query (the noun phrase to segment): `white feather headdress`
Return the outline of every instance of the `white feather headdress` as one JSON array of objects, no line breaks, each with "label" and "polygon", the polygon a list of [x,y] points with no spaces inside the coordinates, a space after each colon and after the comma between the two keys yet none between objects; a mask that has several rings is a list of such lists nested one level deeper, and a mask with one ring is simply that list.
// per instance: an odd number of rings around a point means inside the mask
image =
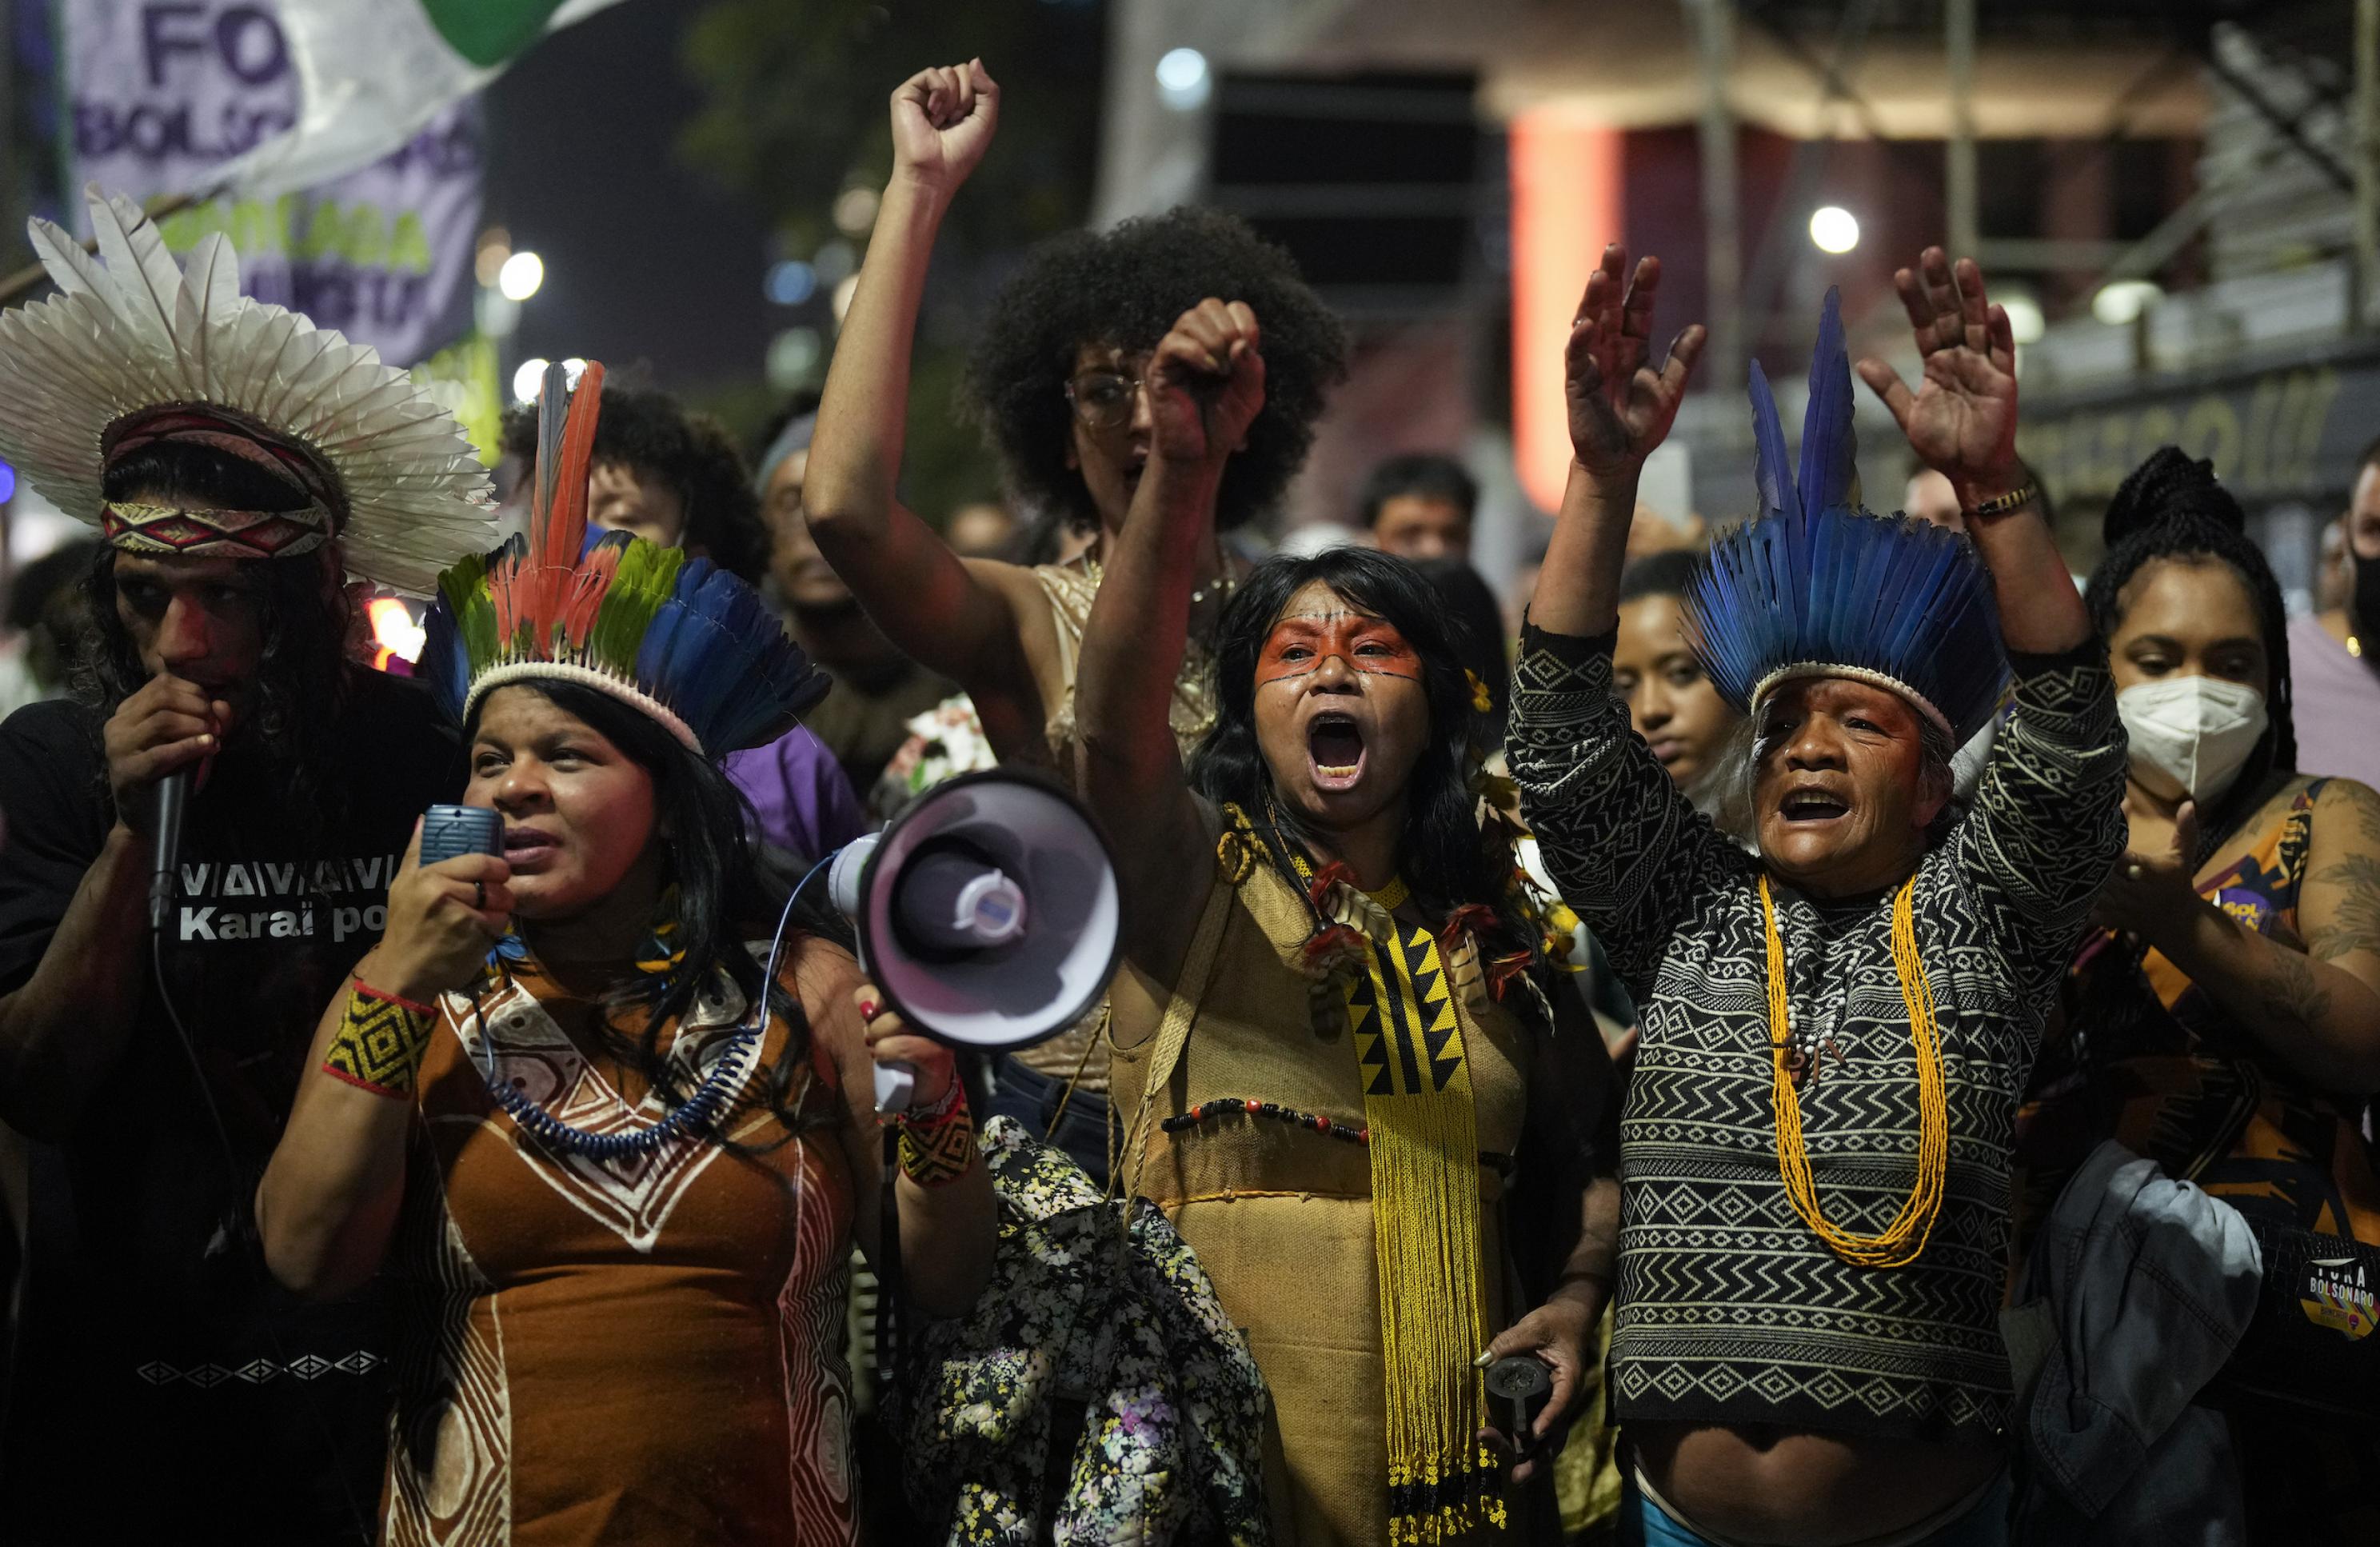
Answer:
[{"label": "white feather headdress", "polygon": [[209,235],[178,266],[153,224],[131,201],[87,189],[101,264],[55,224],[30,220],[29,236],[59,294],[0,316],[0,454],[63,512],[98,526],[103,519],[103,481],[111,434],[134,415],[180,406],[220,411],[292,445],[326,474],[347,570],[393,590],[429,594],[442,567],[496,543],[489,479],[454,415],[403,372],[382,364],[377,352],[287,310],[240,295],[237,256],[221,234]]}]

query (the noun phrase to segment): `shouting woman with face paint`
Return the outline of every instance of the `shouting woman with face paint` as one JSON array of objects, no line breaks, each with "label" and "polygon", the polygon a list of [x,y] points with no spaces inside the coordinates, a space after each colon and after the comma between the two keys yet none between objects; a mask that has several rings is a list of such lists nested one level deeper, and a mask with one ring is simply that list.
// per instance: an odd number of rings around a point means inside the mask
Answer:
[{"label": "shouting woman with face paint", "polygon": [[[2106,514],[2107,552],[2087,588],[2093,622],[2107,642],[2131,760],[2124,803],[2130,851],[2117,863],[2064,988],[2063,1015],[2044,1045],[2019,1127],[2018,1240],[2021,1257],[2069,1177],[2107,1137],[2240,1211],[2258,1235],[2268,1277],[2317,1259],[2333,1263],[2337,1281],[2380,1288],[2380,1176],[2358,1123],[2362,1100],[2380,1089],[2380,795],[2354,780],[2299,775],[2282,591],[2211,467],[2166,447],[2126,480]],[[2327,1409],[2369,1407],[2374,1367],[2353,1363],[2373,1326],[2371,1303],[2333,1305],[2310,1283],[2287,1341],[2252,1348],[2213,1397],[2231,1417],[2251,1541],[2380,1540],[2380,1514],[2369,1484],[2380,1456],[2369,1423],[2339,1424]],[[2289,1358],[2287,1347],[2312,1338],[2310,1361]]]},{"label": "shouting woman with face paint", "polygon": [[[1151,457],[1150,352],[1184,311],[1210,294],[1260,311],[1269,326],[1269,387],[1224,446],[1199,519],[1204,537],[1189,608],[1180,618],[1171,719],[1183,756],[1214,723],[1208,666],[1218,622],[1245,566],[1227,555],[1218,535],[1269,506],[1305,459],[1327,386],[1343,373],[1344,335],[1285,255],[1229,214],[1186,208],[1054,239],[1028,256],[987,311],[965,388],[1020,504],[1057,513],[1091,542],[1075,560],[1031,566],[957,554],[895,495],[910,408],[910,354],[936,237],[954,198],[993,142],[1001,91],[980,60],[918,72],[892,95],[893,164],[819,408],[802,498],[810,536],[873,621],[904,652],[966,690],[994,755],[1074,773],[1078,737],[1075,696],[1087,618]],[[999,1060],[993,1107],[1069,1151],[1097,1177],[1106,1174],[1107,1074],[1092,1017],[1087,1025]]]},{"label": "shouting woman with face paint", "polygon": [[[2016,384],[2007,313],[1985,300],[1979,271],[1933,250],[1895,277],[1926,365],[1915,394],[1878,361],[1861,365],[1922,458],[1951,479],[1971,538],[1857,506],[1849,366],[1833,295],[1822,317],[1796,479],[1765,377],[1752,373],[1760,510],[1714,547],[1685,597],[1688,638],[1717,687],[1756,727],[1751,793],[1759,853],[1747,854],[1696,813],[1610,691],[1625,544],[1642,460],[1667,431],[1702,335],[1691,328],[1658,372],[1646,343],[1659,265],[1611,250],[1589,284],[1568,349],[1574,467],[1523,643],[1508,749],[1528,817],[1563,895],[1601,940],[1643,1014],[1622,1128],[1623,1197],[1611,1378],[1614,1411],[1634,1453],[1630,1521],[1649,1542],[1999,1543],[2007,1488],[1999,1432],[2011,1391],[1996,1317],[2004,1273],[2008,1134],[2043,1018],[2120,837],[2121,737],[2103,653],[2014,454]],[[1952,816],[1949,753],[1992,714],[2013,660],[2013,702],[1970,811]]]},{"label": "shouting woman with face paint", "polygon": [[[1542,919],[1519,887],[1511,850],[1482,834],[1469,758],[1477,709],[1442,608],[1420,575],[1401,561],[1357,548],[1267,562],[1238,589],[1217,636],[1217,725],[1184,772],[1166,717],[1224,461],[1266,396],[1258,317],[1246,306],[1208,299],[1180,318],[1149,363],[1150,456],[1086,633],[1081,686],[1085,791],[1113,838],[1128,901],[1127,967],[1114,984],[1110,1038],[1123,1139],[1119,1178],[1164,1208],[1198,1255],[1269,1385],[1281,1461],[1266,1478],[1280,1540],[1310,1544],[1463,1541],[1507,1518],[1535,1526],[1550,1500],[1531,1491],[1508,1509],[1498,1472],[1515,1441],[1532,1453],[1515,1480],[1529,1481],[1585,1385],[1583,1345],[1608,1295],[1616,1188],[1591,1181],[1590,1123],[1609,1069],[1591,1027],[1548,1034]],[[1526,1437],[1491,1431],[1481,1366],[1516,1354],[1551,1388]]]}]

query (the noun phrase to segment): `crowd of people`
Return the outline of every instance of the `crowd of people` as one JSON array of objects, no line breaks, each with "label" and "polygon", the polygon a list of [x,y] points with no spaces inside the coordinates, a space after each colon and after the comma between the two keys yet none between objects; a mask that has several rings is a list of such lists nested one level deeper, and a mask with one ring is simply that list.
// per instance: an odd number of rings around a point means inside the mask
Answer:
[{"label": "crowd of people", "polygon": [[[1241,538],[1298,474],[1348,341],[1288,258],[1229,215],[1184,208],[1033,251],[987,312],[965,388],[1014,502],[929,522],[900,499],[911,344],[939,226],[996,138],[1000,89],[975,61],[921,71],[891,96],[894,166],[821,393],[791,405],[754,456],[657,388],[552,367],[486,468],[426,388],[302,317],[243,298],[222,237],[177,262],[136,205],[92,194],[97,260],[35,221],[56,294],[0,317],[0,456],[98,537],[24,572],[8,619],[33,641],[0,747],[0,1098],[10,1295],[0,1447],[7,1541],[345,1543],[1035,1542],[2214,1543],[2379,1540],[2380,1253],[2380,441],[2360,469],[2325,607],[2296,620],[2218,468],[2167,447],[2124,481],[2080,585],[2022,459],[2013,334],[1975,264],[1930,248],[1894,275],[1923,374],[1850,357],[1835,297],[1819,312],[1796,456],[1760,365],[1751,367],[1756,506],[1658,538],[1638,493],[1703,352],[1698,324],[1655,351],[1660,262],[1608,250],[1580,300],[1564,362],[1572,465],[1516,635],[1468,558],[1479,485],[1445,455],[1382,461],[1341,545],[1262,557]],[[904,1022],[816,883],[826,860],[941,777],[998,764],[1071,793],[1106,836],[1123,905],[1118,969],[1090,1014],[1035,1046],[965,1056]],[[1915,472],[1899,513],[1864,507],[1852,423],[1854,373],[1890,413]],[[388,672],[359,654],[358,582],[431,599],[419,661]],[[493,815],[494,846],[453,842],[457,806]],[[914,1076],[906,1104],[879,1111],[884,1065]]]}]

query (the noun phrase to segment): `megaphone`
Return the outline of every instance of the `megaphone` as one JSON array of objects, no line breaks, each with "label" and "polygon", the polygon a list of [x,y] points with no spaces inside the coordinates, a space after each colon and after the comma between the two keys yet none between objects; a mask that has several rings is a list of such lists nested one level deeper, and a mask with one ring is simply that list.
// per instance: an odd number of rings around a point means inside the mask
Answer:
[{"label": "megaphone", "polygon": [[[828,883],[834,904],[855,925],[863,969],[910,1028],[955,1047],[999,1052],[1040,1042],[1077,1023],[1097,1005],[1114,972],[1121,946],[1121,902],[1112,857],[1087,811],[1067,792],[1037,776],[993,769],[953,778],[920,798],[881,833],[847,845],[832,860]],[[877,1066],[878,1110],[892,1113],[906,1107],[912,1076],[899,1065]]]}]

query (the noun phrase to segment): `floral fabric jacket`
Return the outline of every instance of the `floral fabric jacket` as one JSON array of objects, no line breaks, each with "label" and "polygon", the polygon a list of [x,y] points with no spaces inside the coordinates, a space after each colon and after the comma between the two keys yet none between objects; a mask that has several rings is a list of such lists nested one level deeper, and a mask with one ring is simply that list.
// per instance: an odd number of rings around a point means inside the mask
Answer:
[{"label": "floral fabric jacket", "polygon": [[[1136,1200],[1127,1219],[1063,1153],[1031,1138],[1012,1119],[991,1118],[980,1139],[998,1197],[1001,1222],[991,1282],[965,1318],[920,1324],[901,1378],[886,1393],[893,1430],[906,1440],[910,1502],[926,1519],[947,1520],[951,1547],[1020,1547],[1037,1541],[1155,1547],[1169,1542],[1263,1547],[1271,1541],[1261,1484],[1266,1391],[1255,1362],[1189,1249],[1153,1204]],[[1052,1443],[1069,1445],[1072,1458],[1052,1464]]]}]

